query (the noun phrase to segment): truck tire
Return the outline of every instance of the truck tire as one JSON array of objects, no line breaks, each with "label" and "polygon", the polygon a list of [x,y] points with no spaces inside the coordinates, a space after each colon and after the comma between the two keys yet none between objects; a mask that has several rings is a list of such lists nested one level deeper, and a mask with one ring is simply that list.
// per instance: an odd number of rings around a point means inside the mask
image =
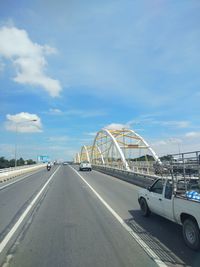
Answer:
[{"label": "truck tire", "polygon": [[150,210],[146,201],[144,198],[141,198],[139,202],[143,217],[144,216],[145,217],[149,217],[150,214]]},{"label": "truck tire", "polygon": [[198,250],[200,247],[200,231],[196,222],[195,221],[195,220],[190,219],[186,219],[183,223],[183,234],[184,240],[187,246],[194,250]]}]

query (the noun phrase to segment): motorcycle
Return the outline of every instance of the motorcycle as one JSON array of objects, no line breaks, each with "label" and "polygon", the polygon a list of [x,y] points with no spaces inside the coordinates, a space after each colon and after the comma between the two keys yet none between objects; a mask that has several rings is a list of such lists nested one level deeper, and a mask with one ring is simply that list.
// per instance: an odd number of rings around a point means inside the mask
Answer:
[{"label": "motorcycle", "polygon": [[51,166],[48,165],[47,167],[47,171],[50,171],[51,170]]}]

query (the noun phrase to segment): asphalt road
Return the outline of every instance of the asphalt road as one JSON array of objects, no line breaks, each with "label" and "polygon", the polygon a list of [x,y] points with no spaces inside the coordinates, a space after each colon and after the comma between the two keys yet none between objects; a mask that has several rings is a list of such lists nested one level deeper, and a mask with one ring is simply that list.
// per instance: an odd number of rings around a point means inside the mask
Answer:
[{"label": "asphalt road", "polygon": [[[137,192],[139,187],[111,176],[94,171],[90,172],[81,172],[81,174],[85,179],[106,201],[135,232],[143,239],[144,239],[146,244],[153,250],[166,265],[173,266],[185,266],[200,267],[200,252],[193,251],[186,246],[182,237],[182,227],[172,222],[154,214],[153,214],[148,218],[141,216],[140,209],[137,198]],[[79,169],[75,165],[74,169]]]},{"label": "asphalt road", "polygon": [[[95,171],[89,172],[78,172],[69,166],[61,166],[57,171],[32,212],[26,219],[26,223],[13,245],[8,251],[5,266],[16,267],[28,267],[43,266],[54,267],[61,266],[78,267],[103,266],[107,267],[140,266],[158,266],[151,258],[138,244],[136,240],[128,233],[79,176],[78,173],[89,183],[109,206],[120,216],[139,238],[145,242],[167,266],[200,266],[200,253],[191,251],[184,245],[180,227],[154,214],[148,218],[142,218],[137,201],[137,187],[113,177]],[[11,228],[56,168],[50,172],[43,170],[31,176],[0,191],[0,241]]]},{"label": "asphalt road", "polygon": [[20,176],[14,179],[9,182],[3,183],[0,186],[0,241],[3,237],[19,217],[22,212],[33,197],[41,187],[41,185],[45,183],[49,177],[49,176],[45,169],[37,171],[33,173],[28,175],[28,174]]}]

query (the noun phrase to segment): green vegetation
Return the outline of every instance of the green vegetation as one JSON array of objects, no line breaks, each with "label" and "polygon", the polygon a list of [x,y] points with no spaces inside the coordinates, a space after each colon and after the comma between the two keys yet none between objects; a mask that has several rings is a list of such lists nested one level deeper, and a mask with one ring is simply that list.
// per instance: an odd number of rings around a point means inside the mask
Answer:
[{"label": "green vegetation", "polygon": [[[0,169],[5,168],[14,167],[15,165],[15,159],[8,160],[3,157],[0,157]],[[17,160],[17,166],[21,166],[26,165],[36,164],[36,162],[31,159],[27,160],[25,160],[22,158],[18,159]]]},{"label": "green vegetation", "polygon": [[153,157],[153,156],[146,154],[148,155],[144,155],[140,157],[132,159],[127,159],[130,161],[147,161],[145,160],[150,161],[155,161]]},{"label": "green vegetation", "polygon": [[167,155],[160,157],[160,159],[162,162],[167,161],[173,161],[174,159],[172,155]]}]

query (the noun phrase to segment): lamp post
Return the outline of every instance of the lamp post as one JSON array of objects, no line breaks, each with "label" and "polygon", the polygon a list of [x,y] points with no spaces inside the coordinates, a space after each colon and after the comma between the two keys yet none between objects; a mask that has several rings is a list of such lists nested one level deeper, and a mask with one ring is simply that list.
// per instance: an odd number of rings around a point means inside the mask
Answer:
[{"label": "lamp post", "polygon": [[16,137],[15,144],[15,167],[17,167],[17,138],[18,130],[18,126],[20,123],[33,122],[37,121],[37,119],[29,119],[31,120],[26,120],[16,123],[16,129],[15,133]]},{"label": "lamp post", "polygon": [[181,140],[174,138],[169,138],[168,141],[172,144],[176,145],[178,149],[178,153],[180,156],[181,152]]}]

